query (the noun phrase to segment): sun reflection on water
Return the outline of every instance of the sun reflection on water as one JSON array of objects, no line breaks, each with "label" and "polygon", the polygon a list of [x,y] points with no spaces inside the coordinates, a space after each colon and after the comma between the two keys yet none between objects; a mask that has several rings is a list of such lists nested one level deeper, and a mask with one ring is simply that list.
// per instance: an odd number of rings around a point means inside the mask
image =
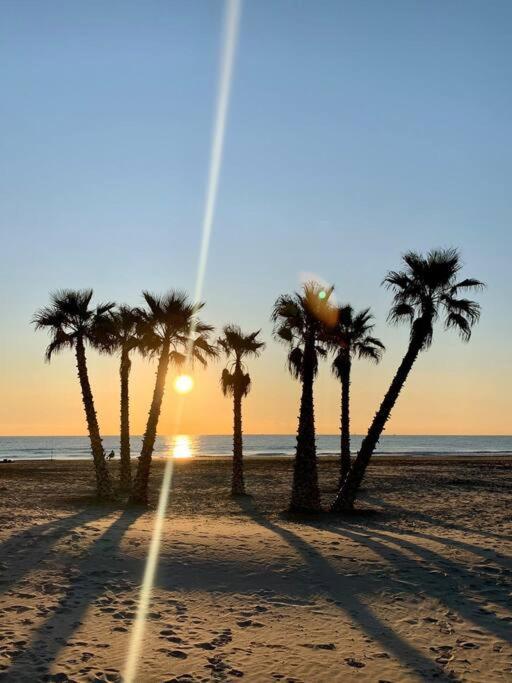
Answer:
[{"label": "sun reflection on water", "polygon": [[192,446],[192,441],[190,437],[186,435],[177,435],[174,440],[172,451],[173,458],[189,458],[193,457]]}]

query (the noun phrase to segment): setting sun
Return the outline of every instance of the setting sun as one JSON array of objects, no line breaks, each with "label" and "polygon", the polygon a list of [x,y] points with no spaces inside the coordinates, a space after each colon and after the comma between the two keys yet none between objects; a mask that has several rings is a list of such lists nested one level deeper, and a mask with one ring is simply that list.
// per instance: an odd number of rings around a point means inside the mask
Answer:
[{"label": "setting sun", "polygon": [[174,387],[177,393],[181,394],[185,394],[190,392],[193,388],[194,382],[191,376],[182,374],[177,377],[174,382]]}]

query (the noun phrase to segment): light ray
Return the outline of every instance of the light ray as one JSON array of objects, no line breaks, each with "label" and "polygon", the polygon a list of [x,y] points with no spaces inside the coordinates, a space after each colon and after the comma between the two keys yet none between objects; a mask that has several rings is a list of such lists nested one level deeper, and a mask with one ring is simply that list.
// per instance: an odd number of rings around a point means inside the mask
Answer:
[{"label": "light ray", "polygon": [[[217,101],[204,213],[202,227],[202,234],[194,297],[195,303],[201,299],[216,203],[223,151],[226,124],[236,48],[241,7],[241,0],[226,0],[223,38]],[[124,683],[135,683],[140,653],[145,631],[145,626],[159,555],[163,528],[168,501],[172,484],[173,466],[173,457],[168,457],[166,461],[152,536],[144,573],[136,616],[131,634],[123,678]],[[179,433],[184,397],[181,395],[177,410],[175,434]],[[187,361],[191,360],[193,346],[190,342],[187,351]],[[196,331],[192,328],[190,339]]]},{"label": "light ray", "polygon": [[123,679],[124,683],[134,683],[136,674],[141,646],[143,640],[147,615],[159,556],[163,526],[172,482],[173,468],[173,458],[169,456],[166,461],[155,520],[140,593],[136,616],[132,630]]},{"label": "light ray", "polygon": [[217,196],[218,186],[222,161],[226,124],[238,35],[241,6],[240,0],[227,0],[225,13],[223,45],[215,120],[213,131],[210,164],[203,221],[203,226],[194,301],[198,302],[201,298]]}]

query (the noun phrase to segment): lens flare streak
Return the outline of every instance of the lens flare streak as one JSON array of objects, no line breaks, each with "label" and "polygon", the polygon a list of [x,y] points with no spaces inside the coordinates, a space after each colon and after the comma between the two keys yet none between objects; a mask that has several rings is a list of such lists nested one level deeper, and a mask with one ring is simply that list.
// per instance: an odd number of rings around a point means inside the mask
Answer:
[{"label": "lens flare streak", "polygon": [[125,683],[134,683],[142,640],[144,635],[146,621],[154,579],[158,563],[163,526],[172,482],[173,468],[173,458],[168,458],[166,462],[155,520],[141,588],[135,622],[133,626],[123,679]]},{"label": "lens flare streak", "polygon": [[[199,302],[202,292],[216,203],[223,151],[226,124],[236,48],[241,7],[241,0],[226,0],[224,26],[224,32],[215,120],[213,133],[210,164],[202,229],[202,235],[195,290],[195,301]],[[136,617],[131,634],[123,678],[124,683],[135,683],[140,653],[145,631],[145,626],[159,555],[165,516],[172,484],[173,468],[173,457],[168,457],[165,466],[164,473],[153,530],[140,593]],[[177,409],[175,434],[179,434],[183,401],[183,395]],[[190,343],[187,352],[187,361],[191,360],[193,347]],[[191,339],[196,330],[191,329]]]},{"label": "lens flare streak", "polygon": [[216,203],[223,152],[225,132],[235,56],[236,52],[241,5],[240,0],[227,0],[226,5],[223,46],[216,112],[212,140],[212,145],[204,214],[202,236],[195,292],[195,302],[200,301],[204,280],[210,240]]}]

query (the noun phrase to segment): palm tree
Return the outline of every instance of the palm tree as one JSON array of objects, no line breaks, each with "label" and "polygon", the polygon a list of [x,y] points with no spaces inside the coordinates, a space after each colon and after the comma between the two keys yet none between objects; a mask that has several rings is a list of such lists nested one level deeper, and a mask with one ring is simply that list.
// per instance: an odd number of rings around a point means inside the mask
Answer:
[{"label": "palm tree", "polygon": [[477,322],[480,316],[480,305],[466,298],[458,298],[463,292],[483,288],[483,282],[471,278],[456,281],[462,266],[459,251],[455,249],[431,250],[424,256],[415,252],[408,252],[402,257],[406,268],[402,271],[390,271],[382,283],[394,292],[393,304],[388,317],[391,323],[409,322],[411,328],[408,349],[376,414],[347,477],[332,506],[333,511],[352,509],[361,483],[369,462],[401,390],[419,353],[430,347],[433,339],[434,323],[443,314],[445,328],[455,328],[464,342],[469,341],[473,325]]},{"label": "palm tree", "polygon": [[373,317],[368,308],[356,313],[350,304],[338,308],[338,319],[336,325],[327,331],[327,341],[328,345],[335,355],[332,363],[332,372],[341,384],[341,448],[340,471],[340,486],[342,485],[349,471],[351,462],[350,451],[350,389],[352,360],[356,357],[373,361],[378,364],[385,348],[381,341],[371,335],[374,328]]},{"label": "palm tree", "polygon": [[261,330],[245,335],[237,325],[228,325],[223,328],[223,336],[218,339],[218,344],[226,356],[228,365],[223,371],[221,377],[221,387],[224,395],[229,394],[233,396],[234,405],[233,440],[233,456],[232,487],[231,491],[233,496],[245,494],[243,466],[242,408],[242,398],[248,394],[251,386],[251,378],[245,371],[243,359],[249,356],[258,356],[264,347],[264,342],[257,340]]},{"label": "palm tree", "polygon": [[46,351],[45,358],[49,363],[52,356],[66,348],[74,349],[76,358],[78,374],[89,435],[96,476],[97,496],[102,499],[111,499],[113,491],[111,480],[106,462],[88,374],[86,358],[86,344],[97,349],[104,349],[105,340],[102,335],[106,317],[115,304],[105,303],[92,308],[90,306],[93,295],[93,289],[84,290],[63,290],[52,293],[50,305],[37,311],[32,321],[37,329],[47,329],[52,337]]},{"label": "palm tree", "polygon": [[130,439],[129,412],[129,377],[131,369],[131,361],[130,356],[131,352],[138,349],[142,352],[138,330],[139,318],[138,310],[122,304],[115,310],[110,312],[107,334],[110,353],[118,352],[120,357],[120,365],[119,369],[120,379],[120,489],[125,492],[129,491],[131,486]]},{"label": "palm tree", "polygon": [[290,295],[281,295],[275,302],[271,318],[274,324],[274,336],[289,345],[288,366],[291,375],[302,382],[302,390],[297,437],[290,511],[318,511],[321,507],[317,468],[315,434],[313,387],[318,368],[318,355],[325,355],[325,350],[319,341],[326,328],[335,324],[335,310],[328,302],[333,288],[327,290],[317,283],[310,282],[304,285],[303,292]]},{"label": "palm tree", "polygon": [[196,314],[205,305],[189,303],[186,293],[172,291],[160,297],[147,292],[142,292],[147,308],[139,310],[140,318],[141,348],[151,355],[158,356],[158,364],[153,395],[130,501],[137,504],[147,504],[149,475],[152,457],[169,364],[173,363],[179,365],[195,358],[205,366],[208,358],[216,356],[216,350],[208,341],[208,337],[213,328],[197,319]]}]

